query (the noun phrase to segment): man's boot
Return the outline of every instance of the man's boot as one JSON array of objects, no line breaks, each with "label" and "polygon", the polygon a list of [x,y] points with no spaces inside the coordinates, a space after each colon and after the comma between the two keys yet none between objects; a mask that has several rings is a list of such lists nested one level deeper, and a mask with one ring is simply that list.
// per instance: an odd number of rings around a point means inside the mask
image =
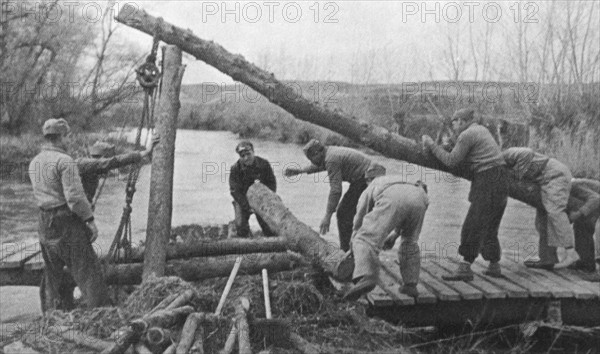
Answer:
[{"label": "man's boot", "polygon": [[488,268],[482,273],[484,274],[493,277],[500,278],[502,277],[501,270],[500,266],[498,262],[490,262]]},{"label": "man's boot", "polygon": [[353,287],[349,289],[344,296],[344,299],[348,301],[354,301],[358,300],[361,296],[370,292],[376,287],[377,283],[377,277],[372,275],[368,275],[362,277],[358,279]]},{"label": "man's boot", "polygon": [[419,292],[418,292],[417,288],[417,284],[410,283],[409,285],[408,283],[401,286],[399,292],[407,295],[414,298],[418,297]]},{"label": "man's boot", "polygon": [[442,275],[442,279],[449,281],[472,281],[474,277],[473,272],[471,269],[471,264],[464,261],[462,261],[458,266],[456,271],[449,275]]},{"label": "man's boot", "polygon": [[573,247],[571,247],[566,249],[566,256],[563,260],[558,263],[554,265],[554,269],[561,269],[566,268],[572,264],[578,261],[580,257]]}]

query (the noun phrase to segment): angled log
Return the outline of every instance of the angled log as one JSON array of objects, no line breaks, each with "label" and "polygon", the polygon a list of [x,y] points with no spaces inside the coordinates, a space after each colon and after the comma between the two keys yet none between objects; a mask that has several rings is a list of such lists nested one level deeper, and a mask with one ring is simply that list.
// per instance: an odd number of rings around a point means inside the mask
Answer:
[{"label": "angled log", "polygon": [[196,331],[200,323],[201,318],[200,314],[196,313],[192,313],[187,318],[182,330],[179,342],[176,348],[176,354],[187,354],[192,345],[195,337]]},{"label": "angled log", "polygon": [[194,291],[190,289],[188,289],[181,294],[176,298],[168,305],[165,308],[165,310],[169,310],[177,308],[183,306],[189,302],[192,298],[194,295]]},{"label": "angled log", "polygon": [[248,299],[244,297],[240,297],[235,307],[235,314],[238,331],[238,348],[240,354],[251,354],[250,330],[247,318],[247,313],[250,307],[250,303]]},{"label": "angled log", "polygon": [[[401,160],[428,168],[450,173],[459,177],[471,180],[472,176],[466,169],[448,168],[428,152],[424,152],[421,146],[414,141],[393,133],[382,127],[360,121],[339,111],[333,111],[321,105],[316,104],[297,93],[290,86],[275,79],[273,74],[259,68],[246,60],[240,55],[234,55],[215,42],[201,39],[192,33],[148,14],[135,5],[126,4],[115,19],[126,25],[158,38],[166,43],[178,46],[179,48],[236,80],[247,85],[297,118],[337,132],[388,157]],[[509,196],[538,208],[542,207],[539,191],[539,187],[511,178]]]},{"label": "angled log", "polygon": [[338,280],[345,281],[350,280],[354,266],[353,261],[345,257],[345,253],[334,243],[330,243],[323,239],[312,228],[298,220],[284,204],[279,196],[261,183],[256,181],[248,190],[247,195],[249,203],[256,213],[261,216],[273,231],[287,239],[290,249],[303,255],[308,261],[324,270]]}]

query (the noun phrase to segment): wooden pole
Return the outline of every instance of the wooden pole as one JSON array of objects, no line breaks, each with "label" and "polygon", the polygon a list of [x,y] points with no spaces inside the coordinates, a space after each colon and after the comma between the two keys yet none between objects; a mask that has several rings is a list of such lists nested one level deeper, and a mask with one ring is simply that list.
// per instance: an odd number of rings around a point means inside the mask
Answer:
[{"label": "wooden pole", "polygon": [[[161,20],[130,4],[125,4],[116,18],[117,21],[148,34],[152,36],[156,35],[164,42],[178,46],[184,51],[212,66],[237,81],[244,83],[297,118],[323,127],[341,134],[388,157],[416,164],[424,167],[446,172],[470,180],[473,175],[465,168],[448,168],[428,152],[424,152],[420,144],[412,140],[391,132],[384,128],[359,120],[355,117],[346,115],[340,111],[334,111],[315,103],[299,94],[290,93],[290,86],[274,78],[273,74],[259,68],[246,60],[240,55],[234,55],[215,42],[201,39],[188,30],[183,29]],[[539,186],[516,180],[511,176],[509,196],[538,208],[542,208]]]},{"label": "wooden pole", "polygon": [[159,277],[165,275],[166,253],[166,248],[171,229],[173,178],[175,142],[177,121],[180,106],[179,97],[182,79],[185,68],[182,64],[182,52],[178,47],[170,45],[163,48],[163,54],[164,70],[162,80],[162,92],[158,104],[156,115],[156,132],[160,135],[161,141],[153,152],[146,240],[146,255],[144,262],[143,281],[151,275]]}]

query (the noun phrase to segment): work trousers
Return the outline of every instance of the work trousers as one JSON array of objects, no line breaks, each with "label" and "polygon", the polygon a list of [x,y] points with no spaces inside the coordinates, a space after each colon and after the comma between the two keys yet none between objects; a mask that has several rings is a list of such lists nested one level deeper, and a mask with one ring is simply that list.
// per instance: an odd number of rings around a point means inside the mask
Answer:
[{"label": "work trousers", "polygon": [[378,276],[380,264],[378,256],[383,242],[393,229],[401,236],[401,244],[398,254],[401,275],[404,283],[414,285],[418,284],[420,269],[420,253],[418,242],[428,204],[428,199],[424,190],[420,187],[408,184],[395,184],[385,189],[377,200],[372,210],[364,217],[362,225],[352,240],[352,246],[355,263],[353,279],[357,279],[364,276],[373,277]]},{"label": "work trousers", "polygon": [[[596,240],[596,245],[594,245],[594,235],[600,221],[597,217],[583,217],[583,216],[572,224],[575,243],[575,248],[580,258],[581,263],[591,268],[595,266],[595,257],[600,254],[594,249],[598,247],[598,240]],[[547,214],[542,210],[537,210],[535,225],[540,237],[539,240],[539,258],[542,263],[557,263],[558,259],[555,247],[550,246],[547,241],[548,237],[547,229],[549,224],[547,221]]]},{"label": "work trousers", "polygon": [[44,292],[42,296],[42,309],[47,310],[57,309],[70,310],[73,306],[73,291],[75,284],[79,287],[88,308],[107,305],[110,301],[98,258],[89,240],[91,232],[82,220],[70,211],[67,207],[63,206],[49,211],[41,211],[39,215],[39,232],[42,255],[45,263],[44,282]]},{"label": "work trousers", "polygon": [[498,238],[498,232],[501,220],[507,203],[508,191],[508,179],[507,170],[502,165],[475,174],[471,186],[469,196],[470,206],[461,230],[461,242],[458,252],[466,261],[472,264],[480,252],[484,259],[493,262],[499,262],[501,255],[500,244]]},{"label": "work trousers", "polygon": [[564,165],[553,159],[548,162],[543,174],[541,185],[541,197],[542,203],[547,214],[545,220],[547,224],[546,230],[547,234],[546,237],[548,246],[555,247],[562,247],[566,248],[574,246],[574,232],[569,221],[567,211],[567,205],[570,193],[572,176],[568,168]]},{"label": "work trousers", "polygon": [[[253,214],[249,210],[245,210],[235,201],[233,201],[234,210],[235,214],[235,223],[237,232],[237,236],[241,238],[245,238],[250,237],[249,217]],[[255,213],[256,218],[262,230],[265,237],[276,236],[276,234],[271,230],[267,224],[259,215]]]},{"label": "work trousers", "polygon": [[363,177],[361,179],[350,184],[349,188],[342,198],[336,210],[336,214],[339,237],[340,248],[345,252],[350,249],[350,242],[353,230],[353,221],[356,214],[358,201],[363,191],[367,188],[367,184]]}]

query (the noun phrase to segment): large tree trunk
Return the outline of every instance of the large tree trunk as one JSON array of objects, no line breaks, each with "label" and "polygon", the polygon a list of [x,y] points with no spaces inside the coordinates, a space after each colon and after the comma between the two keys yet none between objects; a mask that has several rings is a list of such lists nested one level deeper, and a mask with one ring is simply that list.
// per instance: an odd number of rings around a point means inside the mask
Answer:
[{"label": "large tree trunk", "polygon": [[[203,258],[197,258],[171,261],[166,264],[165,273],[166,276],[177,276],[187,281],[196,281],[204,279],[219,277],[225,277],[229,275],[234,265],[237,255],[228,256]],[[273,272],[277,272],[291,270],[298,266],[305,264],[301,257],[292,253],[273,253],[269,254],[252,254],[244,255],[239,272],[242,274],[260,274],[263,268]],[[109,284],[138,284],[141,282],[142,268],[142,264],[137,263],[133,264],[122,264],[107,267],[105,273],[105,281]]]},{"label": "large tree trunk", "polygon": [[[177,276],[187,281],[195,281],[218,277],[225,277],[229,275],[238,256],[229,256],[198,258],[166,262],[165,275],[170,276]],[[291,270],[300,266],[308,265],[298,254],[289,253],[255,253],[244,255],[239,272],[246,274],[260,274],[264,267],[271,272],[278,272]],[[42,263],[7,269],[0,269],[0,286],[39,286],[44,268]],[[131,264],[107,264],[104,270],[105,282],[110,285],[138,284],[142,282],[143,263],[133,263]]]},{"label": "large tree trunk", "polygon": [[284,204],[279,196],[260,182],[255,182],[249,189],[247,193],[249,204],[257,214],[261,216],[273,231],[287,239],[290,249],[301,254],[314,265],[318,266],[338,280],[345,281],[351,279],[354,266],[353,262],[345,257],[345,253],[339,249],[338,245],[326,241],[307,225],[298,220]]},{"label": "large tree trunk", "polygon": [[[421,146],[413,141],[396,134],[390,133],[387,129],[357,120],[338,111],[332,111],[309,100],[294,92],[290,92],[290,87],[275,79],[272,74],[259,68],[245,60],[242,56],[232,54],[216,43],[200,39],[188,30],[183,29],[149,15],[144,11],[127,3],[119,13],[116,20],[152,36],[156,35],[161,40],[169,44],[176,45],[186,52],[250,87],[297,118],[326,128],[339,133],[368,147],[388,157],[453,174],[470,180],[472,176],[464,169],[451,169],[439,162],[432,154],[423,152]],[[510,184],[510,196],[538,208],[542,207],[538,186],[513,179]]]},{"label": "large tree trunk", "polygon": [[[219,256],[235,254],[284,252],[288,249],[288,240],[282,237],[264,237],[266,238],[246,239],[237,238],[235,239],[229,239],[218,241],[210,241],[204,242],[200,241],[191,243],[179,243],[172,245],[166,247],[166,260],[193,258],[194,257],[202,257]],[[143,246],[138,248],[133,249],[129,258],[120,261],[117,263],[136,263],[143,262],[145,250]]]},{"label": "large tree trunk", "polygon": [[158,103],[156,131],[161,136],[161,142],[155,149],[153,153],[148,214],[146,241],[146,255],[144,262],[143,280],[148,279],[151,275],[158,276],[163,276],[165,271],[166,255],[166,249],[171,229],[173,181],[175,141],[177,124],[177,118],[180,106],[179,98],[181,83],[184,71],[182,64],[182,53],[180,49],[174,46],[167,46],[163,52],[164,71],[162,80],[163,90]]}]

